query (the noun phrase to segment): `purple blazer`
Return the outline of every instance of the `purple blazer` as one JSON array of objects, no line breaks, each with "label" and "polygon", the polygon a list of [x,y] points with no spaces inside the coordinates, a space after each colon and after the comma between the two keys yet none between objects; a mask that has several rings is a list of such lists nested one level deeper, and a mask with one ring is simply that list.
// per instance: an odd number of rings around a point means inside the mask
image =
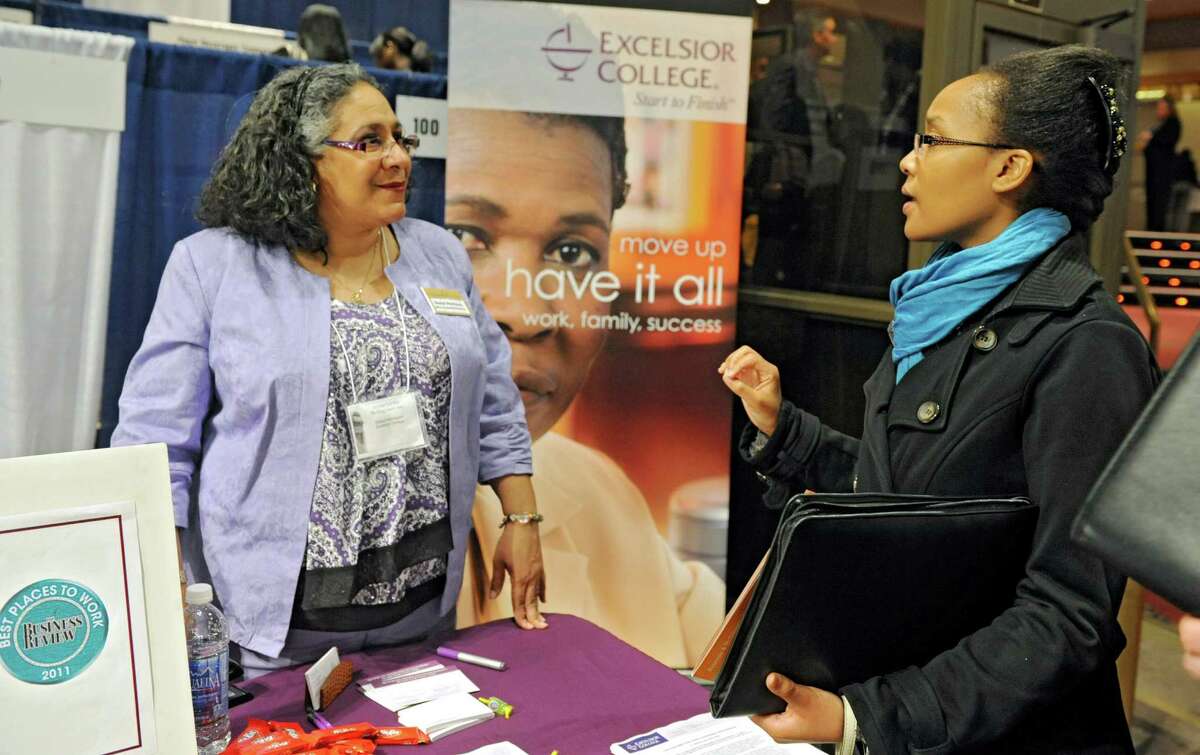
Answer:
[{"label": "purple blazer", "polygon": [[[111,440],[114,446],[161,442],[167,444],[175,519],[190,577],[211,582],[228,619],[232,641],[258,653],[276,657],[284,644],[305,548],[329,386],[330,354],[330,291],[328,281],[301,268],[283,247],[255,244],[225,229],[208,229],[178,241],[168,261],[141,347],[130,364],[120,400],[120,420]],[[509,342],[482,305],[463,246],[444,229],[420,220],[406,219],[392,225],[402,253],[385,271],[402,296],[435,328],[446,344],[451,360],[450,457],[450,515],[453,540],[440,614],[454,608],[461,582],[476,483],[507,475],[532,473],[530,438],[519,393],[512,380]],[[469,301],[473,317],[435,315],[421,291],[421,286],[462,290]]]}]

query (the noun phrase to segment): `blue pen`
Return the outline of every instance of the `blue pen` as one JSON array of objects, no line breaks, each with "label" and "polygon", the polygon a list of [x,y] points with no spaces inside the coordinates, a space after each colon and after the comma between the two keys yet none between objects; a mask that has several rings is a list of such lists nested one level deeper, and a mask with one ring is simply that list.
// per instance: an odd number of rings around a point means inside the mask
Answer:
[{"label": "blue pen", "polygon": [[316,727],[320,729],[326,729],[333,728],[333,725],[316,711],[313,711],[308,714],[309,721]]}]

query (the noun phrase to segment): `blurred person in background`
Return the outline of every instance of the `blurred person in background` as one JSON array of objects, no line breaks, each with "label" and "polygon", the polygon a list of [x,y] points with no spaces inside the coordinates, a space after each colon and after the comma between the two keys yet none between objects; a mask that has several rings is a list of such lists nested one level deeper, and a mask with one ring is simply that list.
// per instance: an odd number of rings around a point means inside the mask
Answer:
[{"label": "blurred person in background", "polygon": [[825,11],[805,9],[794,16],[795,49],[772,59],[761,78],[750,84],[747,124],[749,135],[744,214],[752,219],[747,261],[754,284],[813,287],[819,233],[814,232],[822,217],[834,218],[837,208],[831,206],[825,214],[819,205],[833,196],[828,190],[841,181],[846,155],[834,145],[832,113],[818,74],[820,61],[832,52],[837,42],[837,18]]},{"label": "blurred person in background", "polygon": [[394,70],[410,70],[416,72],[429,72],[432,67],[432,56],[427,44],[404,27],[398,26],[380,33],[372,42],[368,51],[377,67]]},{"label": "blurred person in background", "polygon": [[1176,112],[1174,102],[1170,97],[1164,97],[1156,103],[1157,125],[1151,130],[1143,131],[1139,136],[1139,144],[1145,159],[1145,186],[1147,210],[1147,231],[1167,231],[1167,216],[1172,186],[1176,179],[1177,165],[1175,150],[1181,135],[1181,124]]},{"label": "blurred person in background", "polygon": [[297,42],[306,55],[307,59],[337,63],[343,63],[351,61],[350,42],[340,12],[334,7],[322,4],[311,4],[305,8],[300,17],[297,33]]}]

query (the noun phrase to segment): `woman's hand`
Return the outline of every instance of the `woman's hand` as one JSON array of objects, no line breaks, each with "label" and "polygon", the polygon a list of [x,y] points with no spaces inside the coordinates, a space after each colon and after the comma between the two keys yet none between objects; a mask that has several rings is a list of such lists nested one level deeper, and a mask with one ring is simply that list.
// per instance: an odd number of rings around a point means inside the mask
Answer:
[{"label": "woman's hand", "polygon": [[539,532],[535,523],[526,524],[510,523],[504,529],[498,542],[493,560],[490,596],[493,600],[497,598],[503,586],[506,572],[511,576],[512,584],[511,592],[514,620],[523,629],[544,629],[549,625],[541,615],[538,606],[538,600],[545,601],[545,577],[543,569]]},{"label": "woman's hand", "polygon": [[778,741],[840,742],[843,731],[843,704],[841,698],[834,694],[824,690],[797,684],[778,673],[770,673],[766,680],[767,689],[787,703],[787,708],[783,713],[751,716],[751,720]]},{"label": "woman's hand", "polygon": [[772,435],[777,425],[782,398],[778,368],[748,346],[742,346],[729,355],[718,368],[725,385],[741,399],[746,412],[753,424],[767,436]]},{"label": "woman's hand", "polygon": [[[493,558],[489,596],[493,601],[499,596],[507,572],[512,579],[511,592],[514,620],[523,629],[543,629],[548,626],[538,607],[539,599],[544,601],[546,592],[539,532],[537,523],[510,522],[503,530]],[[499,498],[503,514],[537,513],[537,508],[531,478],[527,475],[508,475],[489,482]]]}]

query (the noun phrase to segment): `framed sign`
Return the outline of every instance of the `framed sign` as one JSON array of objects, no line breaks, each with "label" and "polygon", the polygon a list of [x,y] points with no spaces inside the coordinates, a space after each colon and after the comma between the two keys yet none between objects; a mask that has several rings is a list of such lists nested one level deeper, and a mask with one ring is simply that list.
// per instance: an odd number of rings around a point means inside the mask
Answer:
[{"label": "framed sign", "polygon": [[0,460],[0,700],[0,723],[7,747],[19,752],[45,751],[104,753],[194,752],[194,735],[171,503],[165,446],[157,445]]}]

